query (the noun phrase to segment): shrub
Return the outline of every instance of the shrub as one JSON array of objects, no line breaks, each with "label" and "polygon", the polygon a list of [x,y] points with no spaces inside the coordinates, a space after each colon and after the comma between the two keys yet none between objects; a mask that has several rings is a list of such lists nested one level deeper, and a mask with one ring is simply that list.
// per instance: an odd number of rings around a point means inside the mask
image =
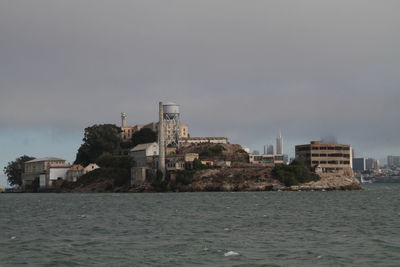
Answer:
[{"label": "shrub", "polygon": [[240,149],[236,150],[236,153],[238,153],[242,155],[244,160],[247,162],[249,162],[249,154],[243,149]]},{"label": "shrub", "polygon": [[200,156],[207,157],[209,158],[222,155],[222,152],[226,149],[221,145],[219,143],[208,148],[200,153]]},{"label": "shrub", "polygon": [[290,186],[295,185],[302,183],[319,180],[321,178],[317,174],[313,173],[308,169],[305,166],[303,162],[298,160],[294,160],[290,165],[286,165],[282,164],[276,165],[272,171],[272,175],[286,186]]},{"label": "shrub", "polygon": [[182,170],[184,171],[179,171],[177,172],[176,183],[179,183],[185,185],[191,184],[193,182],[193,178],[195,171],[193,170]]},{"label": "shrub", "polygon": [[114,180],[113,181],[114,186],[119,186],[126,185],[130,183],[130,174],[129,170],[125,169],[111,168],[100,168],[87,173],[79,178],[77,182],[78,184],[87,185],[110,179]]},{"label": "shrub", "polygon": [[102,155],[97,158],[96,162],[100,167],[105,168],[127,169],[130,169],[132,165],[132,161],[130,157],[128,156],[115,156],[109,153],[103,153]]}]

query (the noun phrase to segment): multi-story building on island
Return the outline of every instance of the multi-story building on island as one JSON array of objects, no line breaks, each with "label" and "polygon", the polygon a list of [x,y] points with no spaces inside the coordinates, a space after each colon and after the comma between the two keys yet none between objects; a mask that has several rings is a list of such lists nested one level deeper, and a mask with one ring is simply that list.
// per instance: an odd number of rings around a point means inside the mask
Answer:
[{"label": "multi-story building on island", "polygon": [[309,144],[301,145],[297,145],[295,148],[296,158],[302,160],[310,169],[314,169],[317,167],[324,172],[335,172],[348,170],[352,169],[352,158],[351,149],[350,145],[342,144],[325,144],[320,141],[313,141]]},{"label": "multi-story building on island", "polygon": [[121,128],[120,137],[121,141],[126,142],[131,141],[132,137],[133,134],[143,128],[144,127],[140,125],[128,126],[127,123],[127,117],[126,113],[121,113],[121,123],[120,130]]},{"label": "multi-story building on island", "polygon": [[64,159],[57,158],[53,157],[46,157],[44,158],[39,158],[25,162],[24,165],[24,173],[22,176],[22,186],[25,187],[33,185],[34,181],[37,180],[40,184],[41,187],[51,186],[51,183],[55,180],[61,179],[65,178],[66,171],[71,167],[69,164],[66,164]]}]

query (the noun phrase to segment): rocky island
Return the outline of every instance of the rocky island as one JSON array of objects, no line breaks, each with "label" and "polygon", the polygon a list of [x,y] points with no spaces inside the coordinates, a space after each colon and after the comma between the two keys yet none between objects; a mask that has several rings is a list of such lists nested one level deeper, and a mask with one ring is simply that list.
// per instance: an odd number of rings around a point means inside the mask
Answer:
[{"label": "rocky island", "polygon": [[[252,164],[248,162],[248,156],[240,145],[226,144],[208,144],[189,145],[180,149],[179,153],[195,153],[199,155],[199,159],[194,162],[194,168],[187,170],[171,171],[164,181],[158,180],[156,176],[150,177],[139,183],[132,182],[127,171],[106,168],[96,170],[81,177],[75,182],[63,182],[55,191],[60,192],[193,192],[216,191],[278,191],[290,190],[294,191],[305,190],[357,190],[361,189],[359,182],[353,176],[351,172],[345,173],[322,173],[316,174],[309,170],[300,161],[294,161],[283,170],[279,170],[284,166],[270,166],[263,164]],[[202,163],[216,162],[225,163],[230,162],[230,166],[209,166]],[[290,176],[290,180],[286,179]]]}]

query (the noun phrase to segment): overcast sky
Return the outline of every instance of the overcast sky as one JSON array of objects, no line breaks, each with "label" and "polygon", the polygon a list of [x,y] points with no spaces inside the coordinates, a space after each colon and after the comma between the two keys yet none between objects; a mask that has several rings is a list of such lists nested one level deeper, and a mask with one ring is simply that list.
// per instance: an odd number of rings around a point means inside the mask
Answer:
[{"label": "overcast sky", "polygon": [[[181,105],[181,120],[189,125],[192,136],[228,136],[232,142],[261,151],[263,144],[274,143],[280,128],[285,140],[285,152],[294,155],[294,144],[306,143],[328,135],[336,135],[340,143],[352,144],[358,156],[373,157],[383,160],[389,154],[400,154],[399,130],[400,90],[400,1],[396,0],[330,0],[275,1],[263,0],[222,1],[214,0],[151,1],[51,0],[2,0],[0,7],[0,167],[24,153],[35,157],[54,156],[73,161],[83,135],[83,127],[98,123],[119,123],[120,112],[127,112],[129,124],[146,123],[157,119],[158,100],[173,101]],[[3,176],[0,184],[6,184]]]}]

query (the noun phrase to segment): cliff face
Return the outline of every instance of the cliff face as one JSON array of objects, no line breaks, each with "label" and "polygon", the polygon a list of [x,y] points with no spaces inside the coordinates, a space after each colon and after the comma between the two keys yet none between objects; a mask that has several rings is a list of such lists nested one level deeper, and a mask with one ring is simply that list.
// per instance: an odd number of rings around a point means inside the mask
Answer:
[{"label": "cliff face", "polygon": [[273,168],[259,167],[244,167],[239,168],[213,169],[207,170],[203,170],[196,173],[191,184],[187,185],[176,185],[176,191],[255,191],[288,190],[294,191],[303,190],[358,190],[362,188],[355,178],[350,176],[330,173],[322,174],[320,180],[293,186],[287,187],[272,177],[271,172]]},{"label": "cliff face", "polygon": [[179,191],[268,191],[282,188],[282,185],[277,181],[271,178],[271,169],[263,167],[249,167],[247,168],[233,168],[215,169],[201,170],[194,175],[192,183],[188,185],[176,185],[176,189]]}]

